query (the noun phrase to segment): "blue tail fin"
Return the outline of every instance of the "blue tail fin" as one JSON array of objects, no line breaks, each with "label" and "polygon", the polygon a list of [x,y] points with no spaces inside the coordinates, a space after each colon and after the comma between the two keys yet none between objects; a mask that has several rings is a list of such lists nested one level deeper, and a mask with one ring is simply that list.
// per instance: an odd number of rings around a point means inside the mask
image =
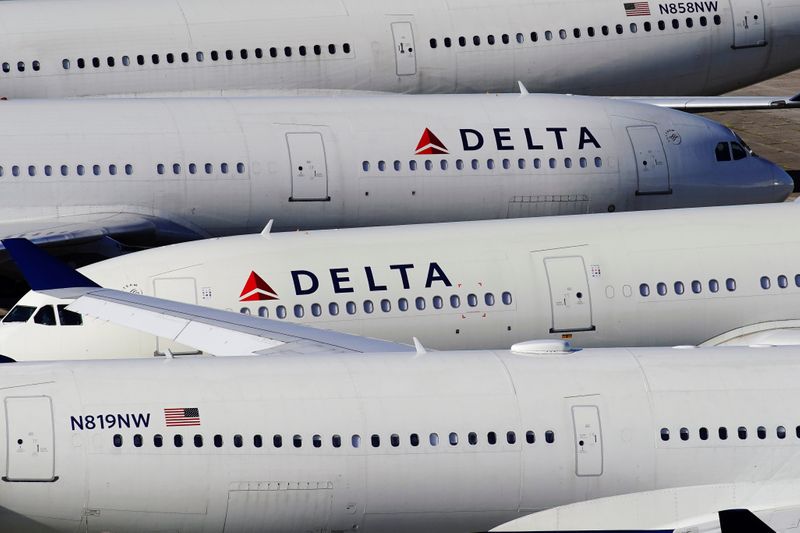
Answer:
[{"label": "blue tail fin", "polygon": [[36,291],[40,291],[67,288],[77,288],[100,287],[95,282],[48,254],[26,239],[20,238],[2,239],[2,243],[32,289]]}]

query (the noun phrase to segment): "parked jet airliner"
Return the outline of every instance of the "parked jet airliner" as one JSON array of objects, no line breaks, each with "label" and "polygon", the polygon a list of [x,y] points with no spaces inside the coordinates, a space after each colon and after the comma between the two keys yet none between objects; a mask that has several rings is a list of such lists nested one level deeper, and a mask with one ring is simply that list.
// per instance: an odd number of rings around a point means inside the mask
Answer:
[{"label": "parked jet airliner", "polygon": [[[181,330],[190,342],[212,339],[238,347],[260,345],[269,357],[198,358],[5,364],[0,369],[1,422],[8,437],[0,441],[0,455],[5,462],[0,490],[0,521],[14,532],[228,532],[263,531],[453,532],[482,531],[527,513],[589,499],[657,490],[690,491],[696,487],[745,488],[738,501],[758,500],[778,486],[797,492],[800,424],[795,407],[800,400],[798,348],[590,349],[575,353],[552,343],[522,343],[510,351],[482,352],[392,352],[363,350],[367,339],[96,287],[78,278],[28,264],[23,267],[32,286],[78,296],[75,311],[149,330]],[[713,499],[699,515],[719,512]],[[776,497],[765,504],[777,507],[786,500]],[[14,245],[18,257],[31,253]]]},{"label": "parked jet airliner", "polygon": [[103,256],[119,252],[113,240],[149,244],[258,231],[273,217],[276,229],[317,228],[495,218],[719,204],[782,201],[791,190],[791,178],[778,167],[752,154],[730,129],[700,117],[644,104],[598,98],[546,95],[400,96],[333,98],[176,99],[37,101],[4,102],[0,106],[0,237],[26,236],[39,243],[80,244],[80,252]]},{"label": "parked jet airliner", "polygon": [[433,93],[514,91],[518,79],[537,92],[609,95],[677,95],[718,94],[800,68],[800,7],[795,0],[704,0],[700,1],[544,0],[406,0],[297,0],[293,1],[211,0],[63,0],[59,1],[21,0],[0,2],[0,50],[0,95],[8,98],[163,93],[205,93],[222,90],[261,90],[325,89]]},{"label": "parked jet airliner", "polygon": [[[103,286],[247,314],[406,343],[415,335],[427,346],[438,349],[498,348],[532,338],[570,339],[576,346],[719,344],[800,341],[800,241],[796,229],[800,213],[798,204],[779,204],[444,224],[241,236],[180,244],[136,253],[87,266],[81,271]],[[189,351],[167,339],[160,339],[66,311],[67,301],[32,292],[24,296],[0,324],[0,354],[20,361],[53,358],[147,357],[157,353]],[[203,349],[211,353],[220,348],[208,346]]]}]

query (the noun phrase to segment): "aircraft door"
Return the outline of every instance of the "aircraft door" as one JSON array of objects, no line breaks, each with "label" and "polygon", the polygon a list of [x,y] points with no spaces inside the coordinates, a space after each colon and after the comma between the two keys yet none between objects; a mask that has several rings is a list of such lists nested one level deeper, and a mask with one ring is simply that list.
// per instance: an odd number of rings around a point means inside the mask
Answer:
[{"label": "aircraft door", "polygon": [[671,194],[669,169],[665,151],[658,131],[655,126],[634,126],[627,128],[628,133],[636,160],[638,180],[637,195],[658,194]]},{"label": "aircraft door", "polygon": [[603,472],[603,461],[602,438],[599,413],[598,407],[593,405],[572,405],[572,416],[574,429],[576,462],[575,471],[577,476],[600,476]]},{"label": "aircraft door", "polygon": [[[196,280],[193,278],[162,278],[153,280],[154,295],[159,298],[185,303],[196,304],[197,302]],[[156,341],[155,353],[158,355],[165,355],[168,349],[174,354],[179,354],[183,355],[200,353],[198,350],[175,342],[169,339],[159,337]]]},{"label": "aircraft door", "polygon": [[299,133],[286,133],[292,176],[292,191],[290,201],[329,201],[328,188],[328,174],[325,149],[322,134],[318,132],[303,132]]},{"label": "aircraft door", "polygon": [[551,296],[552,322],[551,333],[582,331],[593,331],[591,301],[585,265],[582,257],[578,256],[570,257],[547,257],[544,261]]},{"label": "aircraft door", "polygon": [[51,482],[56,480],[54,460],[54,431],[51,398],[44,396],[36,397],[9,397],[5,399],[7,438],[7,467],[3,481],[30,482]]},{"label": "aircraft door", "polygon": [[415,46],[412,26],[410,22],[396,22],[391,24],[395,50],[396,66],[397,76],[415,75],[417,70]]},{"label": "aircraft door", "polygon": [[766,44],[765,31],[764,12],[762,0],[731,0],[734,29],[734,49],[765,46]]}]

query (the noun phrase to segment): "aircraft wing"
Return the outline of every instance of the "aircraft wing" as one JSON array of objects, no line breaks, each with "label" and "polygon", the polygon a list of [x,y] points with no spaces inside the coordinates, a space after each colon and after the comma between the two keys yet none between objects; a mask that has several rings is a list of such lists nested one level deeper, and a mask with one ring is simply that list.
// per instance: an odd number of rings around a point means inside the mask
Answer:
[{"label": "aircraft wing", "polygon": [[1,241],[20,269],[32,289],[61,298],[77,298],[68,308],[73,311],[171,340],[217,356],[261,355],[284,353],[344,352],[405,352],[413,350],[409,346],[290,323],[172,301],[100,287],[92,281],[41,250],[25,239],[8,239]]},{"label": "aircraft wing", "polygon": [[800,108],[800,94],[792,96],[723,96],[701,97],[623,97],[622,99],[694,113],[721,111],[748,110],[768,110],[794,108]]},{"label": "aircraft wing", "polygon": [[0,239],[13,238],[24,238],[39,245],[64,244],[68,243],[75,244],[104,237],[117,237],[125,235],[153,235],[160,234],[174,240],[187,240],[203,237],[198,233],[161,218],[132,213],[115,212],[111,213],[98,213],[78,214],[19,220],[0,220]]}]

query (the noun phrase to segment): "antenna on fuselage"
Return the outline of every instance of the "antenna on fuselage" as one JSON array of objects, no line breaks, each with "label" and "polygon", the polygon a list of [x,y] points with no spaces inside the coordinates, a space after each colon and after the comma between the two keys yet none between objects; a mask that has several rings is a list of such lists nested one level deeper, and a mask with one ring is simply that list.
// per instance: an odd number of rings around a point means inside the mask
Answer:
[{"label": "antenna on fuselage", "polygon": [[418,338],[414,337],[413,336],[413,340],[414,346],[416,350],[416,356],[420,356],[425,354],[428,352],[427,351],[423,345],[419,340]]},{"label": "antenna on fuselage", "polygon": [[529,92],[522,81],[521,80],[517,82],[519,87],[521,97],[529,94]]},{"label": "antenna on fuselage", "polygon": [[261,236],[267,237],[271,234],[271,230],[273,225],[274,219],[270,219],[267,224],[261,232]]}]

